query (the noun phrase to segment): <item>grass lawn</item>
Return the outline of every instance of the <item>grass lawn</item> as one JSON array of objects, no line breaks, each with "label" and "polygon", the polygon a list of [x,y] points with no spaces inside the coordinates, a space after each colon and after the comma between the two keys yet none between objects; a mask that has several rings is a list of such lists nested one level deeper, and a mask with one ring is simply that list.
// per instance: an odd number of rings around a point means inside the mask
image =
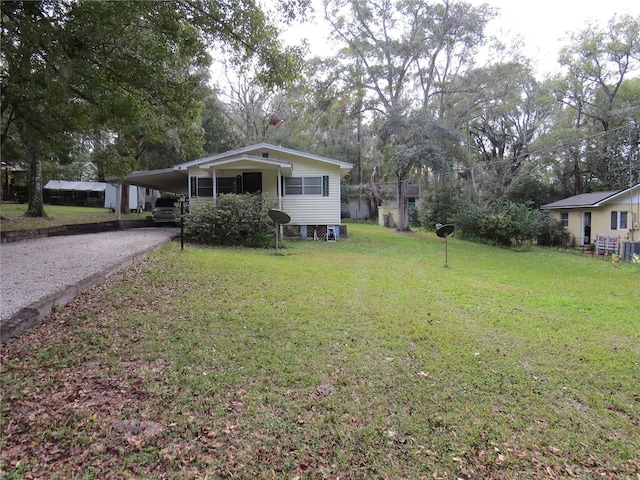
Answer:
[{"label": "grass lawn", "polygon": [[[42,218],[26,217],[27,204],[7,203],[2,203],[0,207],[0,231],[9,231],[35,229],[60,226],[63,225],[83,223],[106,222],[116,220],[116,214],[107,208],[86,207],[47,205],[43,206],[48,217]],[[150,215],[150,212],[144,212],[140,214],[130,214],[122,215],[122,219],[138,219]]]},{"label": "grass lawn", "polygon": [[1,468],[7,478],[145,478],[336,479],[578,478],[639,479],[640,468],[640,265],[625,263],[617,267],[599,258],[539,249],[520,253],[449,239],[449,268],[444,268],[444,246],[434,234],[402,234],[376,226],[350,224],[349,238],[334,242],[288,242],[280,257],[271,250],[218,249],[170,244],[145,261],[118,274],[48,317],[43,324],[2,346]]}]

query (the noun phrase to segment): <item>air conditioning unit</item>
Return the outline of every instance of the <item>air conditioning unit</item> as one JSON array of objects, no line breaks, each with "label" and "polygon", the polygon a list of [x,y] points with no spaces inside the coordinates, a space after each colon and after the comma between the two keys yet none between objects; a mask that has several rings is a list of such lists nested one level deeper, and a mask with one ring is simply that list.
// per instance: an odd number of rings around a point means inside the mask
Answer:
[{"label": "air conditioning unit", "polygon": [[639,225],[638,223],[634,223],[632,226],[632,230],[637,230],[639,229]]}]

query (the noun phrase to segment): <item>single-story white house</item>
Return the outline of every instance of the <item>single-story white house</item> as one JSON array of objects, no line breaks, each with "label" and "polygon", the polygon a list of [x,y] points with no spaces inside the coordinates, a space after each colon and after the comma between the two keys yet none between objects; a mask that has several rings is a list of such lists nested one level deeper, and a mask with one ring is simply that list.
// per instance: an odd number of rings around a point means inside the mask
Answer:
[{"label": "single-story white house", "polygon": [[190,202],[197,198],[209,198],[213,200],[221,194],[261,193],[272,202],[272,207],[288,214],[291,220],[285,228],[285,236],[306,238],[324,237],[331,226],[338,235],[341,222],[341,179],[353,168],[350,163],[266,143],[260,143],[183,163],[168,169],[132,173],[125,178],[125,183],[153,188],[186,196]]},{"label": "single-story white house", "polygon": [[628,188],[620,190],[588,193],[577,195],[544,205],[540,208],[549,212],[555,218],[561,222],[567,233],[575,239],[577,245],[587,245],[595,242],[598,235],[618,237],[621,245],[627,242],[638,242],[640,238],[639,222],[640,216],[640,183]]}]

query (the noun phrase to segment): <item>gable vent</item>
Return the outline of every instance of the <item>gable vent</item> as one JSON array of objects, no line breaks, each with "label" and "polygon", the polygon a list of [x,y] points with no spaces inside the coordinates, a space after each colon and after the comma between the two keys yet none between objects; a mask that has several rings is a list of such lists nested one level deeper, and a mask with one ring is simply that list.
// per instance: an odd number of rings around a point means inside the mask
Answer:
[{"label": "gable vent", "polygon": [[269,153],[267,152],[263,152],[262,155],[263,158],[269,158]]}]

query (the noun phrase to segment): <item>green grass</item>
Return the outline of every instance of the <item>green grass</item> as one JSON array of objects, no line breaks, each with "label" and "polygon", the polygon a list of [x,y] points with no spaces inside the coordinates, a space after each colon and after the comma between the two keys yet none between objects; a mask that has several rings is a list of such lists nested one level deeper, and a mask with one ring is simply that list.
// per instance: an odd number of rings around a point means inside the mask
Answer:
[{"label": "green grass", "polygon": [[[2,203],[0,207],[0,231],[10,231],[35,229],[60,226],[63,225],[112,221],[116,219],[116,214],[107,208],[48,205],[44,207],[47,217],[29,217],[25,216],[27,209],[27,204],[7,203]],[[150,215],[150,213],[146,212],[139,214],[127,214],[122,216],[123,219],[135,219]]]},{"label": "green grass", "polygon": [[[170,244],[148,260],[120,274],[52,315],[40,326],[3,346],[2,444],[4,472],[19,479],[25,471],[37,478],[141,477],[146,478],[608,478],[637,479],[640,472],[640,266],[626,263],[616,268],[605,260],[543,249],[520,253],[450,239],[448,268],[444,268],[444,246],[434,234],[400,234],[374,225],[349,225],[349,238],[335,242],[288,242],[279,257],[268,250],[218,249]],[[147,422],[148,429],[122,429],[123,421]]]}]

